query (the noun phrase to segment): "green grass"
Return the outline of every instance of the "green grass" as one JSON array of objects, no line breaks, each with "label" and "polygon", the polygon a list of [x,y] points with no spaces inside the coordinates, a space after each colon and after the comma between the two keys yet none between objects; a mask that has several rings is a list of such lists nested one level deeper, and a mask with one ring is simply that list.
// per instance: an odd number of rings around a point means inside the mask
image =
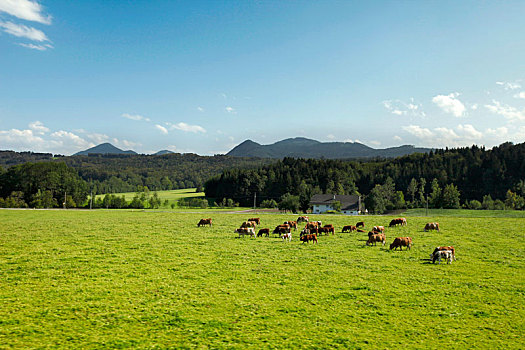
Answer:
[{"label": "green grass", "polygon": [[[182,189],[161,191],[156,191],[162,201],[166,200],[173,201],[177,201],[183,198],[191,198],[204,197],[204,192],[196,192],[196,188],[190,188],[186,189]],[[124,195],[127,201],[129,201],[135,196],[136,192],[126,192],[124,193],[115,193],[115,195],[120,196]],[[105,194],[97,195],[96,194],[95,198],[104,198]],[[154,193],[151,190],[150,194]]]},{"label": "green grass", "polygon": [[[0,210],[0,348],[225,348],[230,349],[299,348],[332,349],[459,348],[521,349],[525,347],[524,327],[525,307],[525,251],[524,220],[519,218],[429,217],[408,217],[409,227],[386,229],[387,244],[397,236],[413,236],[414,246],[411,251],[389,251],[386,247],[365,247],[366,234],[346,233],[320,237],[318,245],[300,243],[295,235],[292,243],[283,242],[278,238],[237,238],[232,230],[251,215],[213,213],[214,227],[197,228],[196,223],[203,215],[172,212]],[[368,228],[374,225],[387,225],[392,217],[312,216],[335,225],[339,233],[343,225],[363,220]],[[452,264],[429,264],[428,257],[436,245],[455,245],[458,260]],[[297,216],[261,213],[262,227],[271,227]],[[442,232],[424,233],[422,229],[427,221],[439,221]]]},{"label": "green grass", "polygon": [[525,218],[525,211],[511,210],[476,210],[454,209],[428,209],[428,211],[424,208],[419,208],[415,209],[409,209],[401,215],[410,216],[427,216],[427,211],[429,216],[436,216],[459,217],[484,218]]}]

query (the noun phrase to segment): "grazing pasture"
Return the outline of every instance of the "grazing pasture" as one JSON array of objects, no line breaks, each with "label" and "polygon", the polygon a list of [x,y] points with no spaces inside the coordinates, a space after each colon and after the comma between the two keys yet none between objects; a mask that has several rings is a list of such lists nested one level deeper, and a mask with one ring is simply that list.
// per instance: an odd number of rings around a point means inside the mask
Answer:
[{"label": "grazing pasture", "polygon": [[[252,215],[218,213],[188,214],[173,212],[0,210],[0,348],[255,348],[449,348],[525,348],[525,249],[524,218],[430,217],[408,216],[408,226],[387,228],[393,216],[364,216],[356,217],[311,215],[310,219],[334,225],[336,234],[318,236],[318,244],[300,243],[299,236],[300,227],[290,243],[277,237],[240,238],[232,231]],[[385,226],[386,246],[366,246],[367,233],[341,233],[342,226],[354,224],[364,220],[366,229],[378,225]],[[449,264],[432,264],[429,258],[436,246],[455,246],[457,260]],[[262,227],[275,227],[285,221],[297,219],[297,215],[259,214]],[[387,248],[395,237],[413,237],[412,250],[392,251]],[[422,232],[426,222],[439,221],[441,232]],[[213,217],[213,227],[196,227],[199,219]]]}]

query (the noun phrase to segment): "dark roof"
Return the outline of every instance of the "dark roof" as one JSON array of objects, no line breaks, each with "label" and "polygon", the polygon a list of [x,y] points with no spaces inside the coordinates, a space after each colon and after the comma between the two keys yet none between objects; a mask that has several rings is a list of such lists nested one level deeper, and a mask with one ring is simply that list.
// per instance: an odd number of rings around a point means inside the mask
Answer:
[{"label": "dark roof", "polygon": [[355,195],[345,195],[323,194],[315,194],[311,199],[309,205],[329,205],[338,200],[341,204],[341,210],[358,210],[359,202],[359,196]]}]

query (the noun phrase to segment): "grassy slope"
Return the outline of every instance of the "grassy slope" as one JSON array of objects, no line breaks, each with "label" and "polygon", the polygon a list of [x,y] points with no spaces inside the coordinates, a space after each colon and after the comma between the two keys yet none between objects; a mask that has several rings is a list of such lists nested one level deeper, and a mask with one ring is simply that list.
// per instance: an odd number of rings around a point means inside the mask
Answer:
[{"label": "grassy slope", "polygon": [[[406,348],[524,348],[525,287],[523,219],[505,218],[410,217],[408,228],[387,229],[387,243],[397,236],[412,235],[415,245],[411,251],[390,251],[381,247],[365,247],[366,234],[340,234],[320,237],[318,245],[302,245],[296,240],[286,243],[277,238],[239,239],[232,232],[247,216],[231,214],[214,214],[214,227],[196,228],[200,214],[116,211],[1,211],[0,217],[3,226],[0,239],[0,348],[62,347],[75,348],[148,347],[213,348],[397,348],[403,344]],[[456,247],[458,261],[450,265],[431,265],[426,259],[435,246],[452,244]],[[316,216],[338,228],[364,218],[367,226],[388,224],[390,217],[370,217]],[[262,214],[263,227],[271,227],[294,216]],[[421,229],[426,221],[439,221],[443,232],[424,233]]]},{"label": "grassy slope", "polygon": [[[167,199],[170,201],[176,201],[182,198],[187,198],[204,197],[204,192],[196,192],[196,188],[189,188],[187,189],[182,189],[161,191],[157,191],[159,198],[163,201]],[[125,195],[126,200],[130,201],[134,197],[136,193],[134,192],[128,192],[124,193],[115,193],[115,195],[120,196]],[[102,198],[106,195],[96,195],[95,198]],[[153,194],[152,190],[149,194]]]}]

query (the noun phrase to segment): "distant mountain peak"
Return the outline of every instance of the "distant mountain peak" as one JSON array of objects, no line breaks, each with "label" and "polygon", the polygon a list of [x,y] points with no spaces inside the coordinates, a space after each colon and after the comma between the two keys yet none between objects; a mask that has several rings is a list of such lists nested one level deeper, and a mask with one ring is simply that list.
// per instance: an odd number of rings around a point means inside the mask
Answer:
[{"label": "distant mountain peak", "polygon": [[247,140],[232,149],[227,155],[241,157],[278,158],[290,157],[301,158],[351,159],[380,157],[383,158],[391,158],[414,153],[428,153],[431,149],[425,148],[417,148],[412,145],[408,145],[382,149],[375,149],[361,143],[355,142],[322,142],[302,137],[295,137],[286,139],[267,145],[261,145],[251,140]]},{"label": "distant mountain peak", "polygon": [[86,150],[75,153],[74,155],[79,155],[100,154],[137,154],[137,153],[131,150],[129,150],[125,151],[116,147],[110,143],[106,142],[93,147]]}]

